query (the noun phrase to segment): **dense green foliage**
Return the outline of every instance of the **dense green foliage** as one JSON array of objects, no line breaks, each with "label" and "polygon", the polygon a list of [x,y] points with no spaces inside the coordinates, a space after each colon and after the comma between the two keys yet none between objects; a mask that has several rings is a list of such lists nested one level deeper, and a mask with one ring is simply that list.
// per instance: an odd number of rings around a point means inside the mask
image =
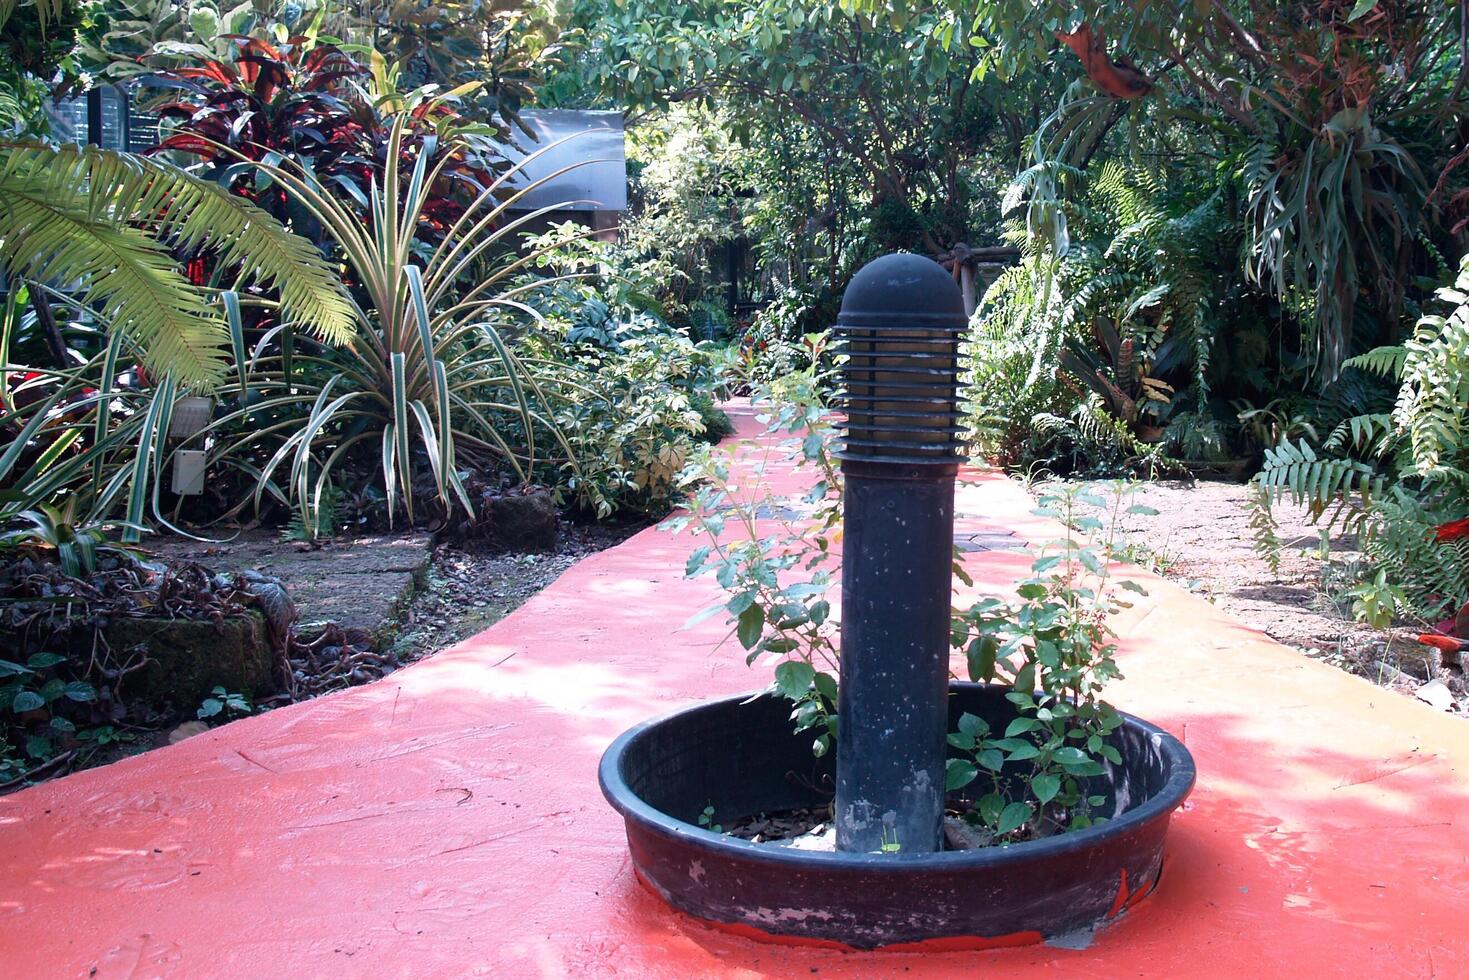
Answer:
[{"label": "dense green foliage", "polygon": [[[1326,527],[1341,526],[1358,534],[1371,565],[1403,592],[1407,611],[1428,617],[1450,612],[1469,600],[1469,536],[1450,533],[1452,522],[1463,520],[1469,493],[1469,434],[1465,428],[1469,407],[1469,264],[1467,260],[1453,283],[1437,292],[1448,313],[1427,313],[1401,346],[1380,348],[1347,362],[1350,367],[1395,380],[1399,390],[1390,411],[1352,415],[1332,429],[1317,452],[1305,439],[1284,443],[1267,453],[1264,468],[1255,480],[1262,489],[1259,508],[1266,513],[1271,502],[1286,496],[1310,508]],[[1262,548],[1271,545],[1262,532]]]},{"label": "dense green foliage", "polygon": [[[552,297],[562,277],[545,259],[581,232],[563,227],[557,240],[521,241],[543,215],[508,210],[516,198],[505,140],[562,42],[548,8],[526,5],[362,8],[346,6],[120,2],[90,7],[81,47],[63,54],[102,76],[132,80],[163,116],[162,141],[148,157],[15,146],[4,149],[0,251],[9,272],[34,281],[9,293],[1,345],[0,422],[7,434],[0,470],[16,485],[5,513],[65,500],[83,527],[121,515],[130,539],[155,526],[272,514],[312,533],[332,533],[335,516],[373,523],[475,514],[475,488],[544,480],[593,513],[666,509],[691,441],[726,422],[712,403],[709,361],[639,298],[640,336],[615,328],[590,344]],[[185,453],[202,452],[209,477],[204,499],[190,502],[168,492],[168,469]],[[617,273],[592,261],[572,272],[588,308],[627,293]],[[178,407],[201,395],[212,398],[212,419],[187,439],[172,430]],[[17,8],[61,30],[65,3]]]},{"label": "dense green foliage", "polygon": [[[938,253],[962,242],[976,243],[987,237],[981,215],[990,214],[988,238],[999,231],[993,220],[998,188],[1022,153],[1023,139],[1038,120],[1032,96],[1046,85],[985,85],[976,75],[983,53],[946,30],[941,17],[929,16],[897,29],[885,19],[809,0],[772,3],[678,4],[584,0],[576,5],[573,20],[585,30],[586,50],[551,87],[562,99],[602,98],[646,113],[671,112],[698,125],[719,127],[748,151],[743,175],[753,196],[745,210],[766,262],[780,267],[786,282],[835,289],[857,265],[884,250],[906,248]],[[701,106],[707,115],[696,119],[682,106]]]}]

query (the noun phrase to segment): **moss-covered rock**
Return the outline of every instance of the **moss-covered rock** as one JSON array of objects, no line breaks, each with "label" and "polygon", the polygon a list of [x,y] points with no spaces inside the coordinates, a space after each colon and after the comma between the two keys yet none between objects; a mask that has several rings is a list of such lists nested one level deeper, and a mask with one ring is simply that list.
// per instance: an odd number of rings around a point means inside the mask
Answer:
[{"label": "moss-covered rock", "polygon": [[154,704],[169,701],[182,710],[197,706],[217,686],[252,697],[271,688],[273,657],[263,616],[253,609],[242,616],[229,617],[221,623],[155,618],[117,618],[104,631],[105,639],[118,654],[140,649],[150,660],[144,668],[129,675],[124,685],[128,693]]}]

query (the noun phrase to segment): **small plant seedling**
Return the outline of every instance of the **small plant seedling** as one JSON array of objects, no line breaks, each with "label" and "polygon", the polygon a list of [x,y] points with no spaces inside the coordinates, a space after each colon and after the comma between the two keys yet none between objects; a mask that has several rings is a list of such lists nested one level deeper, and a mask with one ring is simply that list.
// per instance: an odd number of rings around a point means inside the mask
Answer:
[{"label": "small plant seedling", "polygon": [[1345,595],[1352,598],[1352,613],[1355,620],[1377,629],[1388,628],[1397,614],[1408,606],[1408,599],[1402,588],[1387,582],[1387,569],[1379,569],[1372,580],[1365,580],[1346,590]]},{"label": "small plant seedling", "polygon": [[202,701],[196,715],[199,720],[207,720],[224,714],[225,720],[250,714],[254,709],[248,699],[242,694],[227,691],[223,686],[215,686],[212,690],[211,695]]},{"label": "small plant seedling", "polygon": [[[898,840],[895,828],[884,827],[882,831],[882,837],[881,852],[885,854],[897,853],[901,851],[901,844]],[[889,830],[892,830],[892,838],[889,840]]]},{"label": "small plant seedling", "polygon": [[723,833],[722,825],[713,822],[715,811],[713,806],[711,805],[705,807],[698,817],[698,825],[716,833]]}]

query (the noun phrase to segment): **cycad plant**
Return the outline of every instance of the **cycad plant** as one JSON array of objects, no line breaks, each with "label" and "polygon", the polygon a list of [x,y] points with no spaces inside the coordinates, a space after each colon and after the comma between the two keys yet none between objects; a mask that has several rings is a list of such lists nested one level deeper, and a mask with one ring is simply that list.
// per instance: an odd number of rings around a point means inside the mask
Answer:
[{"label": "cycad plant", "polygon": [[554,207],[510,217],[508,207],[531,187],[511,190],[508,173],[486,186],[429,248],[420,232],[435,189],[459,154],[426,140],[415,155],[405,149],[409,119],[405,112],[392,124],[382,177],[369,187],[368,220],[299,167],[256,164],[326,231],[353,279],[357,333],[347,346],[291,353],[277,325],[240,356],[238,408],[214,421],[210,462],[240,468],[254,477],[256,507],[266,493],[293,507],[310,528],[332,481],[366,458],[380,477],[391,515],[401,510],[414,520],[416,475],[430,475],[438,508],[473,512],[462,471],[498,464],[528,482],[538,461],[538,441],[550,437],[565,459],[572,455],[554,422],[550,400],[536,377],[535,366],[517,357],[511,340],[539,318],[522,294],[534,287],[509,285],[536,255],[517,253],[512,235]]},{"label": "cycad plant", "polygon": [[351,307],[330,267],[318,252],[257,207],[164,162],[100,149],[23,144],[0,146],[0,264],[8,275],[39,282],[61,283],[141,349],[150,372],[188,386],[211,387],[225,370],[226,320],[212,294],[188,281],[174,256],[210,250],[238,285],[251,284],[277,292],[281,312],[312,327],[329,342],[343,342],[352,330]]},{"label": "cycad plant", "polygon": [[[218,292],[194,284],[180,272],[176,255],[210,252],[226,284],[255,290],[254,301],[314,329],[324,341],[343,342],[353,329],[352,304],[323,256],[260,209],[163,162],[96,148],[0,145],[0,265],[11,280],[0,333],[0,482],[8,488],[0,502],[0,517],[8,517],[68,492],[80,498],[75,511],[84,524],[105,519],[126,498],[126,537],[136,541],[151,502],[156,516],[163,450],[175,397],[184,389],[206,392],[217,385],[228,362],[224,352],[231,337]],[[46,367],[17,364],[12,356],[23,319],[22,299],[41,291],[72,311],[77,324],[101,324],[106,330],[93,357]],[[148,369],[130,385],[118,383],[134,362]],[[46,283],[67,287],[55,293]]]}]

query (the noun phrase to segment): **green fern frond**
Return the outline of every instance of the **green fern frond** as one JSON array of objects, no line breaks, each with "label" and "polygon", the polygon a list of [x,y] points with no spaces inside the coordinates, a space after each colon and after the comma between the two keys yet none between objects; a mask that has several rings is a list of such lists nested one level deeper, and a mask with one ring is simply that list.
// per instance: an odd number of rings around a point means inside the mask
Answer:
[{"label": "green fern frond", "polygon": [[1320,457],[1304,439],[1296,443],[1287,442],[1266,451],[1263,466],[1255,481],[1268,495],[1272,502],[1289,495],[1295,504],[1306,507],[1316,521],[1324,517],[1328,528],[1338,523],[1350,531],[1359,531],[1374,500],[1384,495],[1386,478],[1369,464],[1353,459]]},{"label": "green fern frond", "polygon": [[1392,380],[1398,379],[1401,375],[1407,355],[1407,349],[1399,345],[1377,347],[1363,354],[1352,357],[1343,362],[1343,368],[1354,368]]},{"label": "green fern frond", "polygon": [[84,187],[89,214],[148,229],[154,237],[187,254],[206,246],[214,250],[225,267],[239,266],[241,280],[278,291],[283,309],[317,331],[324,341],[335,344],[345,342],[352,335],[353,311],[334,271],[310,242],[290,232],[269,214],[248,201],[228,193],[216,183],[197,179],[179,168],[158,160],[95,148],[25,146],[10,149],[5,171],[30,176],[44,175],[55,201]]},{"label": "green fern frond", "polygon": [[1249,513],[1249,523],[1252,533],[1254,549],[1267,564],[1273,574],[1279,574],[1282,545],[1278,533],[1278,524],[1273,514],[1270,490],[1258,483],[1253,483],[1248,503]]},{"label": "green fern frond", "polygon": [[1407,436],[1413,471],[1432,482],[1450,480],[1464,484],[1462,477],[1469,446],[1469,314],[1469,258],[1465,259],[1454,285],[1437,291],[1439,300],[1456,304],[1448,316],[1422,316],[1413,335],[1403,346],[1405,352],[1401,370],[1402,383],[1393,414],[1396,424]]},{"label": "green fern frond", "polygon": [[1414,610],[1428,618],[1456,608],[1469,601],[1469,540],[1438,542],[1434,532],[1440,518],[1400,487],[1394,487],[1392,493],[1375,503],[1363,539],[1364,551],[1371,565],[1387,570],[1389,579],[1405,591]]},{"label": "green fern frond", "polygon": [[1394,448],[1397,433],[1391,415],[1384,413],[1350,416],[1337,425],[1323,443],[1323,449],[1335,453],[1354,453],[1381,458],[1385,456]]},{"label": "green fern frond", "polygon": [[43,174],[6,170],[0,177],[0,262],[10,274],[41,281],[79,282],[78,294],[146,352],[148,365],[160,373],[172,373],[184,384],[208,384],[224,366],[221,345],[226,336],[222,319],[178,271],[168,252],[137,229],[120,224],[106,214],[93,214],[75,192],[56,194]]},{"label": "green fern frond", "polygon": [[[40,27],[44,31],[48,24],[53,21],[60,20],[65,14],[68,0],[28,0],[35,7]],[[21,5],[22,0],[0,0],[0,26],[4,25]]]},{"label": "green fern frond", "polygon": [[279,290],[283,308],[315,328],[326,341],[342,342],[352,334],[353,308],[329,266],[313,248],[259,208],[165,163],[99,149],[24,144],[0,148],[0,262],[11,272],[33,280],[77,284],[78,294],[144,350],[149,367],[186,385],[208,386],[224,364],[221,347],[227,336],[223,319],[204,294],[181,276],[168,249],[213,248],[226,267],[239,266],[241,280]]}]

